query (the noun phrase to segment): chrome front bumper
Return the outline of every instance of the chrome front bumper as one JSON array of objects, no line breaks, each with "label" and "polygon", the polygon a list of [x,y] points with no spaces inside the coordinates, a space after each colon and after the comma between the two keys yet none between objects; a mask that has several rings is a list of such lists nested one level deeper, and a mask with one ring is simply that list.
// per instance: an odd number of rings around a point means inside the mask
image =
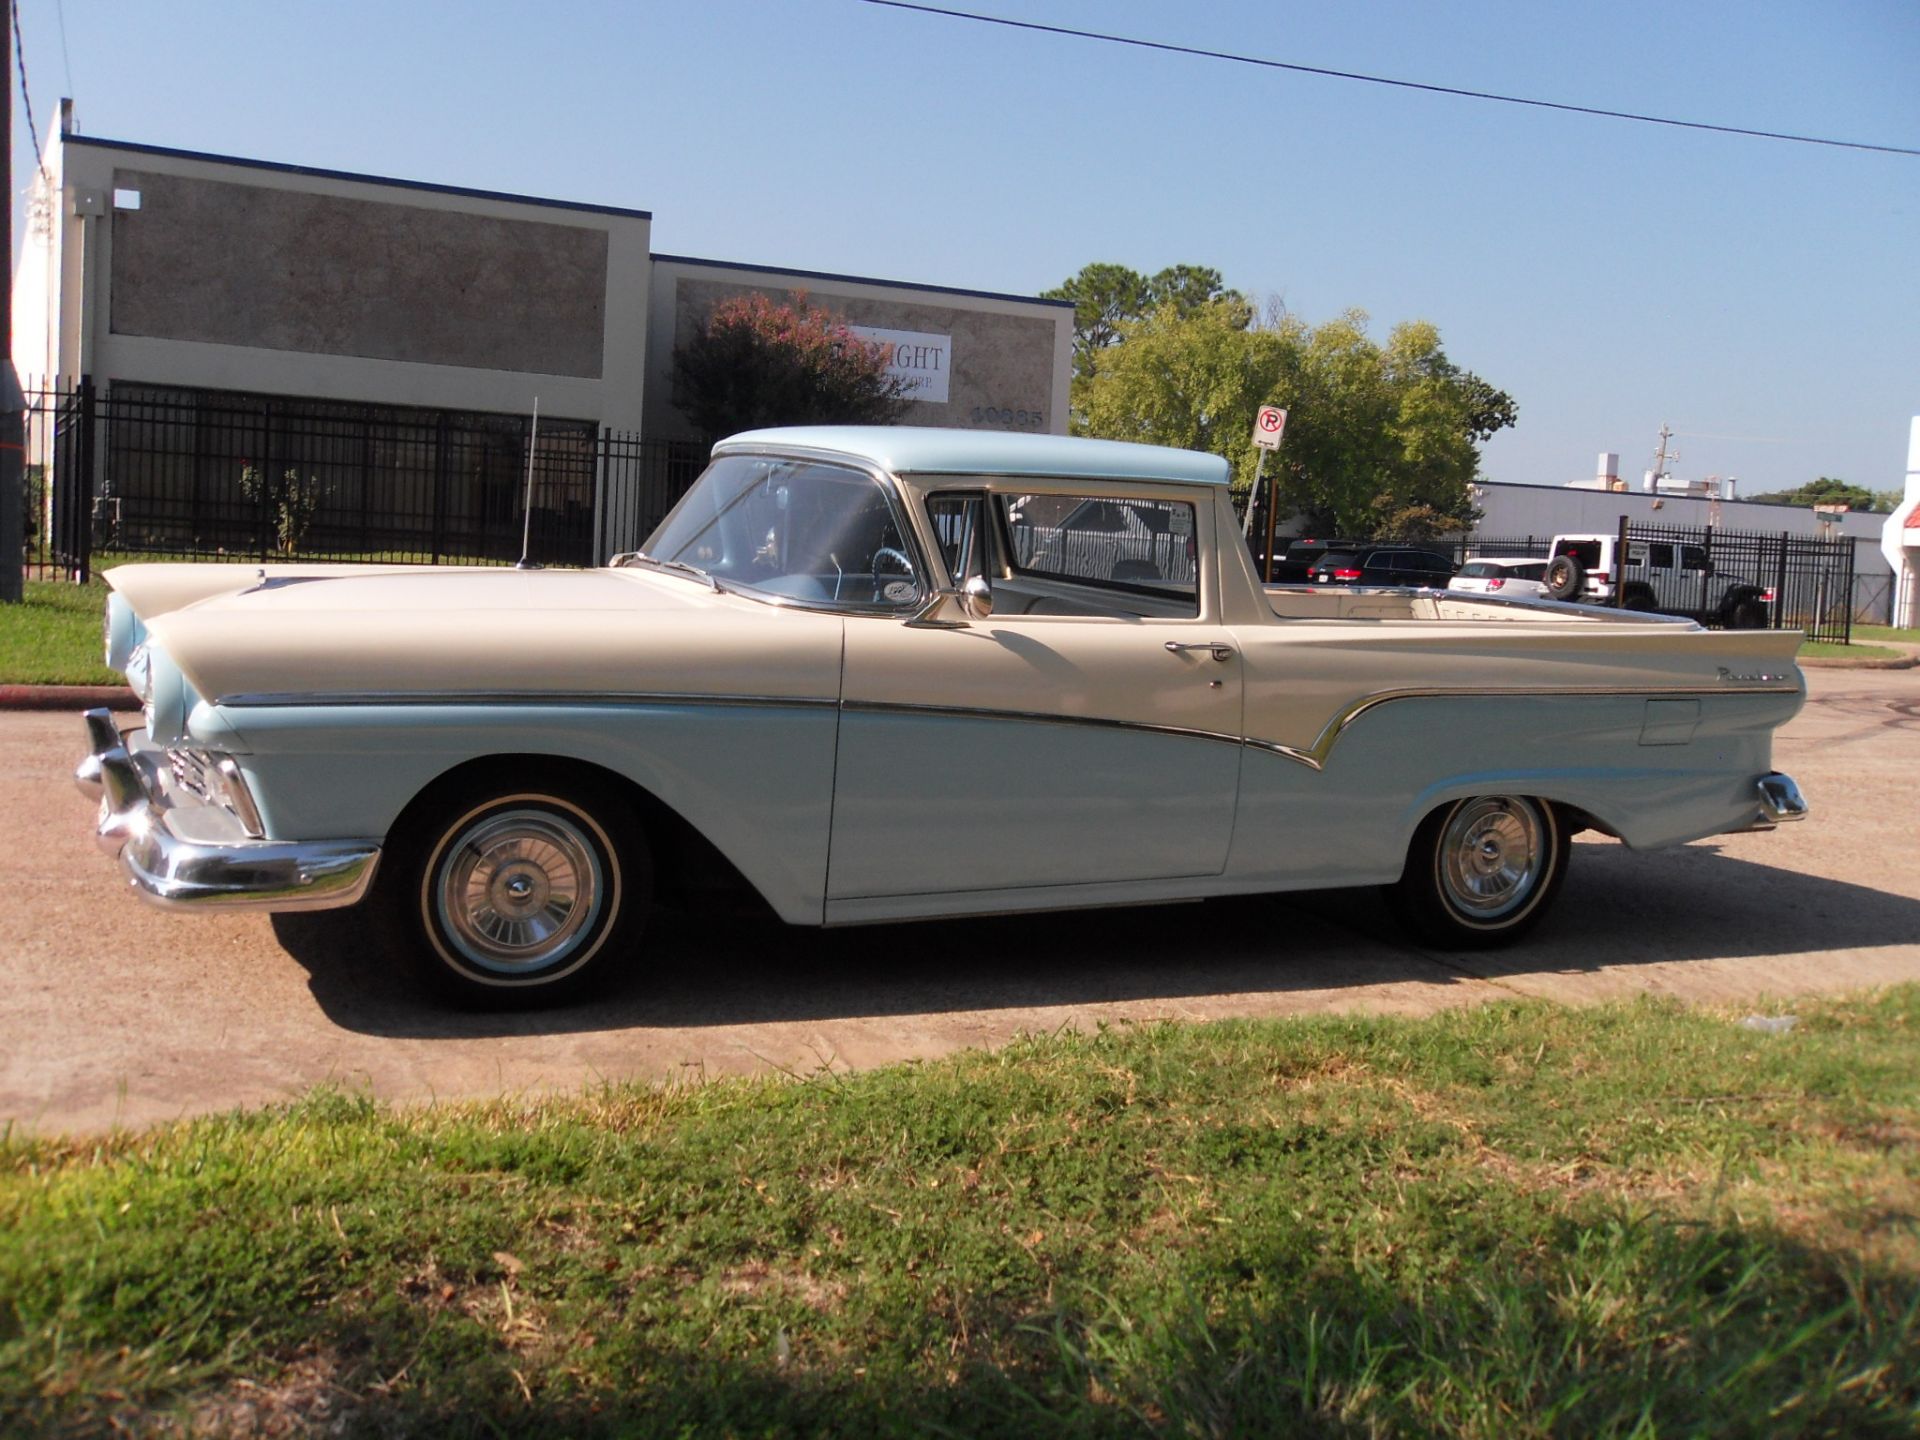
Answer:
[{"label": "chrome front bumper", "polygon": [[329,909],[355,904],[365,895],[376,869],[381,846],[370,840],[287,842],[249,837],[235,816],[173,787],[162,751],[122,738],[108,709],[92,709],[84,713],[88,749],[74,775],[81,792],[100,806],[96,838],[104,851],[118,853],[132,885],[143,898],[166,909],[255,908],[282,911]]}]

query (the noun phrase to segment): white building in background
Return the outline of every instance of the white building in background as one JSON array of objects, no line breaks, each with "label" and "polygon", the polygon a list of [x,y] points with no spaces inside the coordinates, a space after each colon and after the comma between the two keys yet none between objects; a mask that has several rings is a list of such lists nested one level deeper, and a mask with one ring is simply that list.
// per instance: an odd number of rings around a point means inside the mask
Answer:
[{"label": "white building in background", "polygon": [[[1854,547],[1854,616],[1861,621],[1884,623],[1893,579],[1881,536],[1886,516],[1867,512],[1817,513],[1810,506],[1716,498],[1714,486],[1698,494],[1685,482],[1672,482],[1658,489],[1630,485],[1618,475],[1618,454],[1601,454],[1592,480],[1560,485],[1486,484],[1475,487],[1475,502],[1483,516],[1468,538],[1470,548],[1532,540],[1537,547],[1554,535],[1568,533],[1613,533],[1623,515],[1635,525],[1714,528],[1734,532],[1852,539]],[[1906,533],[1920,543],[1920,528]],[[1909,475],[1910,502],[1916,481]],[[1920,564],[1920,551],[1907,552]]]},{"label": "white building in background", "polygon": [[1880,550],[1893,574],[1891,623],[1902,628],[1920,626],[1920,415],[1911,424],[1903,500],[1886,519],[1881,531]]}]

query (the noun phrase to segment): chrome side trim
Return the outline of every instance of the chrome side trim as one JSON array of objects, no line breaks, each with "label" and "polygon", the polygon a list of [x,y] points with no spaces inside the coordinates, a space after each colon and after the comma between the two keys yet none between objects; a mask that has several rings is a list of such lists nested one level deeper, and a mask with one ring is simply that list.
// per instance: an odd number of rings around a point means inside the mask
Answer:
[{"label": "chrome side trim", "polygon": [[1282,756],[1316,770],[1322,769],[1342,734],[1366,711],[1393,701],[1422,698],[1546,698],[1695,697],[1738,694],[1798,694],[1798,686],[1769,685],[1721,687],[1567,686],[1546,690],[1530,687],[1478,687],[1474,688],[1414,687],[1379,692],[1357,699],[1331,717],[1315,740],[1305,748],[1251,738],[1245,742],[1249,747]]},{"label": "chrome side trim", "polygon": [[934,718],[978,719],[1075,726],[1102,729],[1126,730],[1204,740],[1237,745],[1243,744],[1241,736],[1226,732],[1104,717],[906,702],[848,701],[841,704],[842,713],[903,714]]},{"label": "chrome side trim", "polygon": [[844,712],[909,714],[975,719],[988,719],[1133,730],[1240,745],[1286,758],[1316,770],[1322,769],[1342,734],[1365,711],[1393,701],[1421,698],[1439,698],[1690,697],[1747,693],[1794,694],[1798,690],[1779,686],[1683,688],[1585,686],[1544,691],[1526,687],[1486,687],[1473,689],[1413,688],[1381,692],[1357,699],[1331,718],[1311,745],[1302,747],[1206,729],[1091,716],[902,702],[846,701],[840,706]]},{"label": "chrome side trim", "polygon": [[1777,685],[1717,686],[1574,686],[1543,690],[1532,687],[1418,687],[1379,692],[1357,698],[1329,719],[1315,740],[1304,747],[1207,729],[1096,716],[908,702],[841,701],[830,698],[628,692],[343,692],[332,694],[276,692],[222,696],[214,703],[237,708],[513,705],[527,707],[664,706],[733,706],[775,708],[833,708],[856,713],[895,713],[1137,730],[1246,746],[1321,770],[1343,732],[1368,710],[1393,701],[1422,698],[1702,697],[1741,694],[1796,694],[1798,687]]},{"label": "chrome side trim", "polygon": [[214,701],[217,706],[243,708],[279,708],[301,706],[475,706],[498,705],[545,707],[639,706],[662,705],[758,706],[784,708],[835,707],[837,698],[659,692],[456,691],[349,691],[345,692],[265,692],[222,695]]}]

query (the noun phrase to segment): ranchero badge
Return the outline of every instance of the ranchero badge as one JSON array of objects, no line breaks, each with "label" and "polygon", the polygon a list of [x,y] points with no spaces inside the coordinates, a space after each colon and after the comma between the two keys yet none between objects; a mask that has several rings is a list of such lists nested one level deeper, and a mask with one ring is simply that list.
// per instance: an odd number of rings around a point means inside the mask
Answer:
[{"label": "ranchero badge", "polygon": [[1717,668],[1718,679],[1723,683],[1756,683],[1783,682],[1792,678],[1785,674],[1768,672],[1736,673],[1723,666]]}]

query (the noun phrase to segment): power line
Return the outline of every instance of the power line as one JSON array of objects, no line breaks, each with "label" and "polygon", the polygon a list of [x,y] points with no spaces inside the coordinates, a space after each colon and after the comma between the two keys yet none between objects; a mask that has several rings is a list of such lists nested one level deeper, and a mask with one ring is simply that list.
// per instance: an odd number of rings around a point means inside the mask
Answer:
[{"label": "power line", "polygon": [[867,4],[1009,28],[1329,78],[1348,80],[1430,93],[1598,117],[1755,138],[1898,155],[1920,157],[1920,149],[1756,129],[1606,109],[1346,71],[1092,31],[976,13],[901,0],[861,0]]},{"label": "power line", "polygon": [[34,152],[36,165],[44,176],[45,167],[30,100],[19,11],[17,0],[8,0],[17,62],[20,79],[22,102]]}]

